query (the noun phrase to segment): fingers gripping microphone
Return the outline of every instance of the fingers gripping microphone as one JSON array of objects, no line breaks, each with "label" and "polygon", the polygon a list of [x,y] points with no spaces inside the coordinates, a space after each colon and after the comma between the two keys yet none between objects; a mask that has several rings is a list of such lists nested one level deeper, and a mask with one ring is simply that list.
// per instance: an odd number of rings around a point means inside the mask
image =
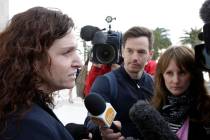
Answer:
[{"label": "fingers gripping microphone", "polygon": [[114,130],[114,132],[119,132],[119,129],[112,123],[116,115],[116,111],[115,110],[111,105],[110,103],[106,103],[104,99],[100,95],[93,93],[92,93],[87,96],[86,97],[84,101],[85,105],[85,106],[90,114],[89,115],[94,123],[95,123],[100,126],[104,127],[108,127]]},{"label": "fingers gripping microphone", "polygon": [[150,105],[144,101],[139,101],[135,104],[134,104],[130,110],[130,117],[134,124],[136,124],[137,127],[141,134],[143,135],[144,139],[145,140],[178,140],[178,139],[175,135],[170,129],[167,123],[164,119],[155,108]]}]

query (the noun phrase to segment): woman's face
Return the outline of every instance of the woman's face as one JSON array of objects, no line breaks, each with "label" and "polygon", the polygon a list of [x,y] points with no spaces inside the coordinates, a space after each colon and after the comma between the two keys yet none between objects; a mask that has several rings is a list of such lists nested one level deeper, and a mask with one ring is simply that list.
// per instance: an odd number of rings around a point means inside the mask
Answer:
[{"label": "woman's face", "polygon": [[185,70],[182,71],[177,65],[175,61],[172,59],[169,64],[164,73],[163,74],[164,81],[167,89],[175,96],[178,96],[184,93],[188,88],[190,84],[191,77],[189,72]]},{"label": "woman's face", "polygon": [[45,79],[48,83],[47,83],[50,88],[56,90],[64,89],[66,88],[70,89],[74,87],[75,83],[76,75],[77,70],[82,64],[77,48],[77,43],[74,32],[72,31],[71,31],[62,38],[60,39],[55,40],[51,47],[49,48],[48,53],[51,62],[50,69],[46,66],[42,74]]}]

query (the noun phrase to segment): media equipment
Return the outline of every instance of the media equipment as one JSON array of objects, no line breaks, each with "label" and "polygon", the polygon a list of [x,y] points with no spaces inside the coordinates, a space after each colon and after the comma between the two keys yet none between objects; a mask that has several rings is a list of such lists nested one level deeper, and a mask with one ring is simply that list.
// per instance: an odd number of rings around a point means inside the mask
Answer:
[{"label": "media equipment", "polygon": [[145,140],[178,140],[178,139],[175,134],[170,129],[167,122],[164,119],[155,108],[148,103],[144,101],[141,100],[134,104],[130,110],[129,115],[134,124],[136,125],[139,131],[142,135],[144,139]]},{"label": "media equipment", "polygon": [[200,10],[200,16],[204,23],[203,30],[203,32],[197,37],[202,41],[204,41],[204,43],[195,46],[195,58],[197,66],[201,68],[201,70],[210,72],[210,0],[206,0],[203,4]]},{"label": "media equipment", "polygon": [[86,107],[89,113],[89,115],[94,123],[102,127],[106,127],[110,128],[114,130],[114,132],[119,132],[119,130],[115,124],[114,125],[113,121],[117,113],[113,107],[112,107],[110,103],[106,103],[104,99],[100,95],[95,93],[92,93],[87,96],[86,97],[84,101]]},{"label": "media equipment", "polygon": [[[122,33],[120,32],[112,31],[111,29],[111,25],[109,25],[109,29],[106,33],[105,29],[100,29],[97,27],[89,25],[85,25],[87,26],[82,27],[80,33],[80,37],[86,41],[91,41],[93,46],[90,53],[90,61],[94,63],[101,64],[113,64],[115,63],[120,64],[122,61],[121,49],[122,39]],[[115,19],[110,16],[109,15],[106,19],[107,23],[110,23]]]}]

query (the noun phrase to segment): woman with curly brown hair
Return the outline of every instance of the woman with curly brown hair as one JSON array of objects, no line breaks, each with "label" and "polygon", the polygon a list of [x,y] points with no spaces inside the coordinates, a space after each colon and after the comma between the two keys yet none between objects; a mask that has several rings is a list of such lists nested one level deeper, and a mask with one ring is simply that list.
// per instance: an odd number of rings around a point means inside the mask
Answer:
[{"label": "woman with curly brown hair", "polygon": [[178,138],[181,140],[198,140],[196,139],[209,140],[210,138],[210,98],[206,89],[202,72],[195,64],[195,59],[193,50],[189,48],[182,46],[168,48],[162,55],[158,61],[155,77],[155,93],[152,99],[152,105],[157,108],[168,123],[172,131],[177,134]]},{"label": "woman with curly brown hair", "polygon": [[74,31],[74,24],[71,18],[64,14],[59,10],[43,8],[44,7],[35,7],[23,12],[15,15],[10,21],[8,25],[0,35],[0,139],[23,140],[69,140],[73,139],[71,135],[65,128],[50,108],[53,106],[53,100],[52,95],[54,91],[66,88],[71,89],[75,84],[76,73],[78,68],[81,67],[81,61],[77,52],[77,45]]}]

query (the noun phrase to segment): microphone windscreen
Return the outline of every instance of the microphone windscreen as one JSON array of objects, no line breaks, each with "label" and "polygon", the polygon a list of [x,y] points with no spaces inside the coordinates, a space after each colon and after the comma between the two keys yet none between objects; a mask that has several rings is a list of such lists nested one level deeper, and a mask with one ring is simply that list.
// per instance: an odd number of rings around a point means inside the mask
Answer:
[{"label": "microphone windscreen", "polygon": [[97,27],[89,25],[85,25],[87,26],[82,27],[80,33],[80,37],[86,41],[91,41],[92,40],[94,36],[97,31],[99,31],[101,30]]},{"label": "microphone windscreen", "polygon": [[85,97],[84,102],[86,109],[87,107],[88,113],[89,111],[92,115],[97,116],[101,114],[105,111],[106,107],[106,104],[104,98],[99,95],[94,93],[90,93],[89,95]]},{"label": "microphone windscreen", "polygon": [[210,23],[210,0],[206,0],[202,5],[202,7],[200,9],[200,16],[204,23]]},{"label": "microphone windscreen", "polygon": [[[158,118],[162,118],[160,114],[148,103],[144,101],[141,100],[139,101],[135,104],[134,104],[130,110],[130,114],[129,114],[132,119],[133,120],[137,120],[135,119],[141,120],[143,120],[147,119],[145,120],[152,119],[149,121],[153,121],[157,122],[154,119]],[[150,118],[152,113],[153,116],[157,116],[153,119]],[[144,122],[140,121],[139,123],[147,123],[144,121]]]},{"label": "microphone windscreen", "polygon": [[129,114],[131,119],[133,122],[137,127],[139,131],[143,136],[145,140],[178,140],[175,134],[171,131],[169,126],[168,124],[156,109],[148,103],[144,101],[138,101],[138,102],[134,104],[130,110]]}]

